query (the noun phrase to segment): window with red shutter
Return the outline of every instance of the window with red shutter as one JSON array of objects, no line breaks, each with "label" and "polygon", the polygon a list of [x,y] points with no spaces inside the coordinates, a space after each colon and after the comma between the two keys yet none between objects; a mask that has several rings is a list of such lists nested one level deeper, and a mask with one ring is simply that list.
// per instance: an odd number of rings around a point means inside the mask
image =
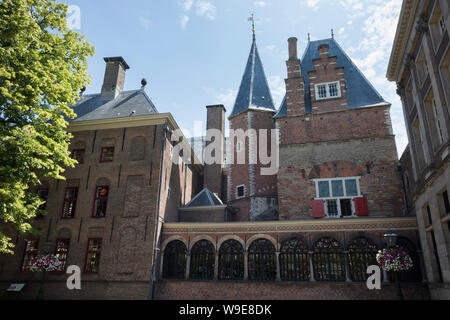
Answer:
[{"label": "window with red shutter", "polygon": [[322,200],[313,200],[312,209],[313,207],[313,218],[321,218],[325,217],[324,201]]},{"label": "window with red shutter", "polygon": [[357,216],[368,216],[369,212],[368,211],[367,199],[364,197],[357,197],[359,198],[355,198],[354,201],[355,211]]}]

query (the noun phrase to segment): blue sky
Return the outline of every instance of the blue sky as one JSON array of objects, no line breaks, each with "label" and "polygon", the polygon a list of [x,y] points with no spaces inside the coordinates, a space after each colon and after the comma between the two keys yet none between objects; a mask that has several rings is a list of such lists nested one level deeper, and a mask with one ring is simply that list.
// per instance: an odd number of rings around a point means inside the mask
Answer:
[{"label": "blue sky", "polygon": [[147,92],[160,112],[171,112],[181,128],[185,129],[187,137],[193,130],[195,121],[206,121],[206,105],[224,104],[230,115],[251,46],[251,25],[248,18],[251,14],[255,14],[257,44],[277,109],[285,93],[284,79],[286,75],[287,39],[293,35],[299,39],[299,55],[302,55],[307,43],[307,33],[314,40],[330,38],[332,28],[337,41],[385,99],[392,103],[391,114],[399,155],[407,145],[407,139],[400,100],[395,92],[395,84],[388,82],[385,76],[402,1],[398,0],[212,0],[67,0],[66,3],[79,6],[81,10],[81,27],[78,31],[86,35],[87,40],[96,47],[95,56],[89,60],[89,72],[93,79],[86,93],[100,92],[103,79],[105,64],[102,58],[109,56],[123,56],[132,69],[127,71],[125,90],[139,89],[141,79],[145,77],[148,81]]}]

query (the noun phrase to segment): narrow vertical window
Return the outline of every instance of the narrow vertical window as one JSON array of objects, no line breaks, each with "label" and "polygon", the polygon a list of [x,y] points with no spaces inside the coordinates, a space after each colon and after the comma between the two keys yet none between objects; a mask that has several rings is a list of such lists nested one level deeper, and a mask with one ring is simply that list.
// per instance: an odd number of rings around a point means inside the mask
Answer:
[{"label": "narrow vertical window", "polygon": [[237,189],[237,198],[243,198],[245,195],[245,187],[243,186],[238,186]]},{"label": "narrow vertical window", "polygon": [[22,262],[21,271],[24,272],[31,272],[32,261],[38,254],[38,246],[39,240],[35,239],[37,240],[30,240],[26,241],[24,254]]},{"label": "narrow vertical window", "polygon": [[107,208],[108,194],[109,190],[109,186],[97,186],[96,189],[94,202],[93,217],[105,217]]},{"label": "narrow vertical window", "polygon": [[70,240],[71,239],[57,239],[56,242],[55,254],[60,262],[61,264],[61,272],[64,272],[66,268],[66,264],[69,250]]},{"label": "narrow vertical window", "polygon": [[84,149],[74,149],[71,154],[71,158],[77,160],[79,165],[84,163],[85,151]]},{"label": "narrow vertical window", "polygon": [[439,21],[439,28],[442,36],[445,33],[446,29],[446,25],[444,16],[441,15],[441,17]]},{"label": "narrow vertical window", "polygon": [[[37,194],[41,199],[45,201],[39,208],[39,210],[46,210],[47,201],[48,197],[49,190],[46,188],[41,188],[37,190]],[[37,218],[42,218],[43,216],[42,214],[38,213],[37,216]]]},{"label": "narrow vertical window", "polygon": [[100,163],[101,162],[112,162],[114,158],[114,147],[103,147],[101,151]]},{"label": "narrow vertical window", "polygon": [[443,133],[438,110],[436,103],[436,102],[433,98],[433,113],[436,126],[438,133],[439,142],[441,145],[444,141]]},{"label": "narrow vertical window", "polygon": [[319,87],[318,85],[319,98],[325,98],[327,97],[327,93],[326,86],[324,85],[320,85]]},{"label": "narrow vertical window", "polygon": [[76,209],[76,205],[78,192],[78,188],[66,188],[63,207],[62,218],[73,218],[75,215]]},{"label": "narrow vertical window", "polygon": [[329,89],[330,97],[336,97],[338,96],[338,92],[337,85],[336,83],[329,85]]},{"label": "narrow vertical window", "polygon": [[86,256],[85,267],[85,272],[88,273],[98,273],[99,271],[100,255],[101,253],[102,239],[94,239],[90,238],[89,240],[88,238],[88,244]]}]

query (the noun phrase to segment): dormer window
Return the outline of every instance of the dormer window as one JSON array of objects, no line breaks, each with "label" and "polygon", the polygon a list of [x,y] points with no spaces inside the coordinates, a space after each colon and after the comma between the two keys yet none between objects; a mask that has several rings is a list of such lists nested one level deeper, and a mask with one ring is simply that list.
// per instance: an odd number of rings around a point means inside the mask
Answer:
[{"label": "dormer window", "polygon": [[315,85],[316,100],[322,100],[341,97],[340,83],[341,82],[337,81],[336,82],[324,83]]}]

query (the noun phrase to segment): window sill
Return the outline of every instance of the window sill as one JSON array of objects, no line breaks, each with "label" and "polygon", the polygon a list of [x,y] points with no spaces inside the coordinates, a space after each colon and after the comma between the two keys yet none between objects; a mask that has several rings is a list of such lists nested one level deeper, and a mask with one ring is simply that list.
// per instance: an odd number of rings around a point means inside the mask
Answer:
[{"label": "window sill", "polygon": [[341,96],[337,96],[339,97],[333,97],[319,98],[315,98],[315,102],[319,102],[331,100],[334,100],[344,98]]}]

